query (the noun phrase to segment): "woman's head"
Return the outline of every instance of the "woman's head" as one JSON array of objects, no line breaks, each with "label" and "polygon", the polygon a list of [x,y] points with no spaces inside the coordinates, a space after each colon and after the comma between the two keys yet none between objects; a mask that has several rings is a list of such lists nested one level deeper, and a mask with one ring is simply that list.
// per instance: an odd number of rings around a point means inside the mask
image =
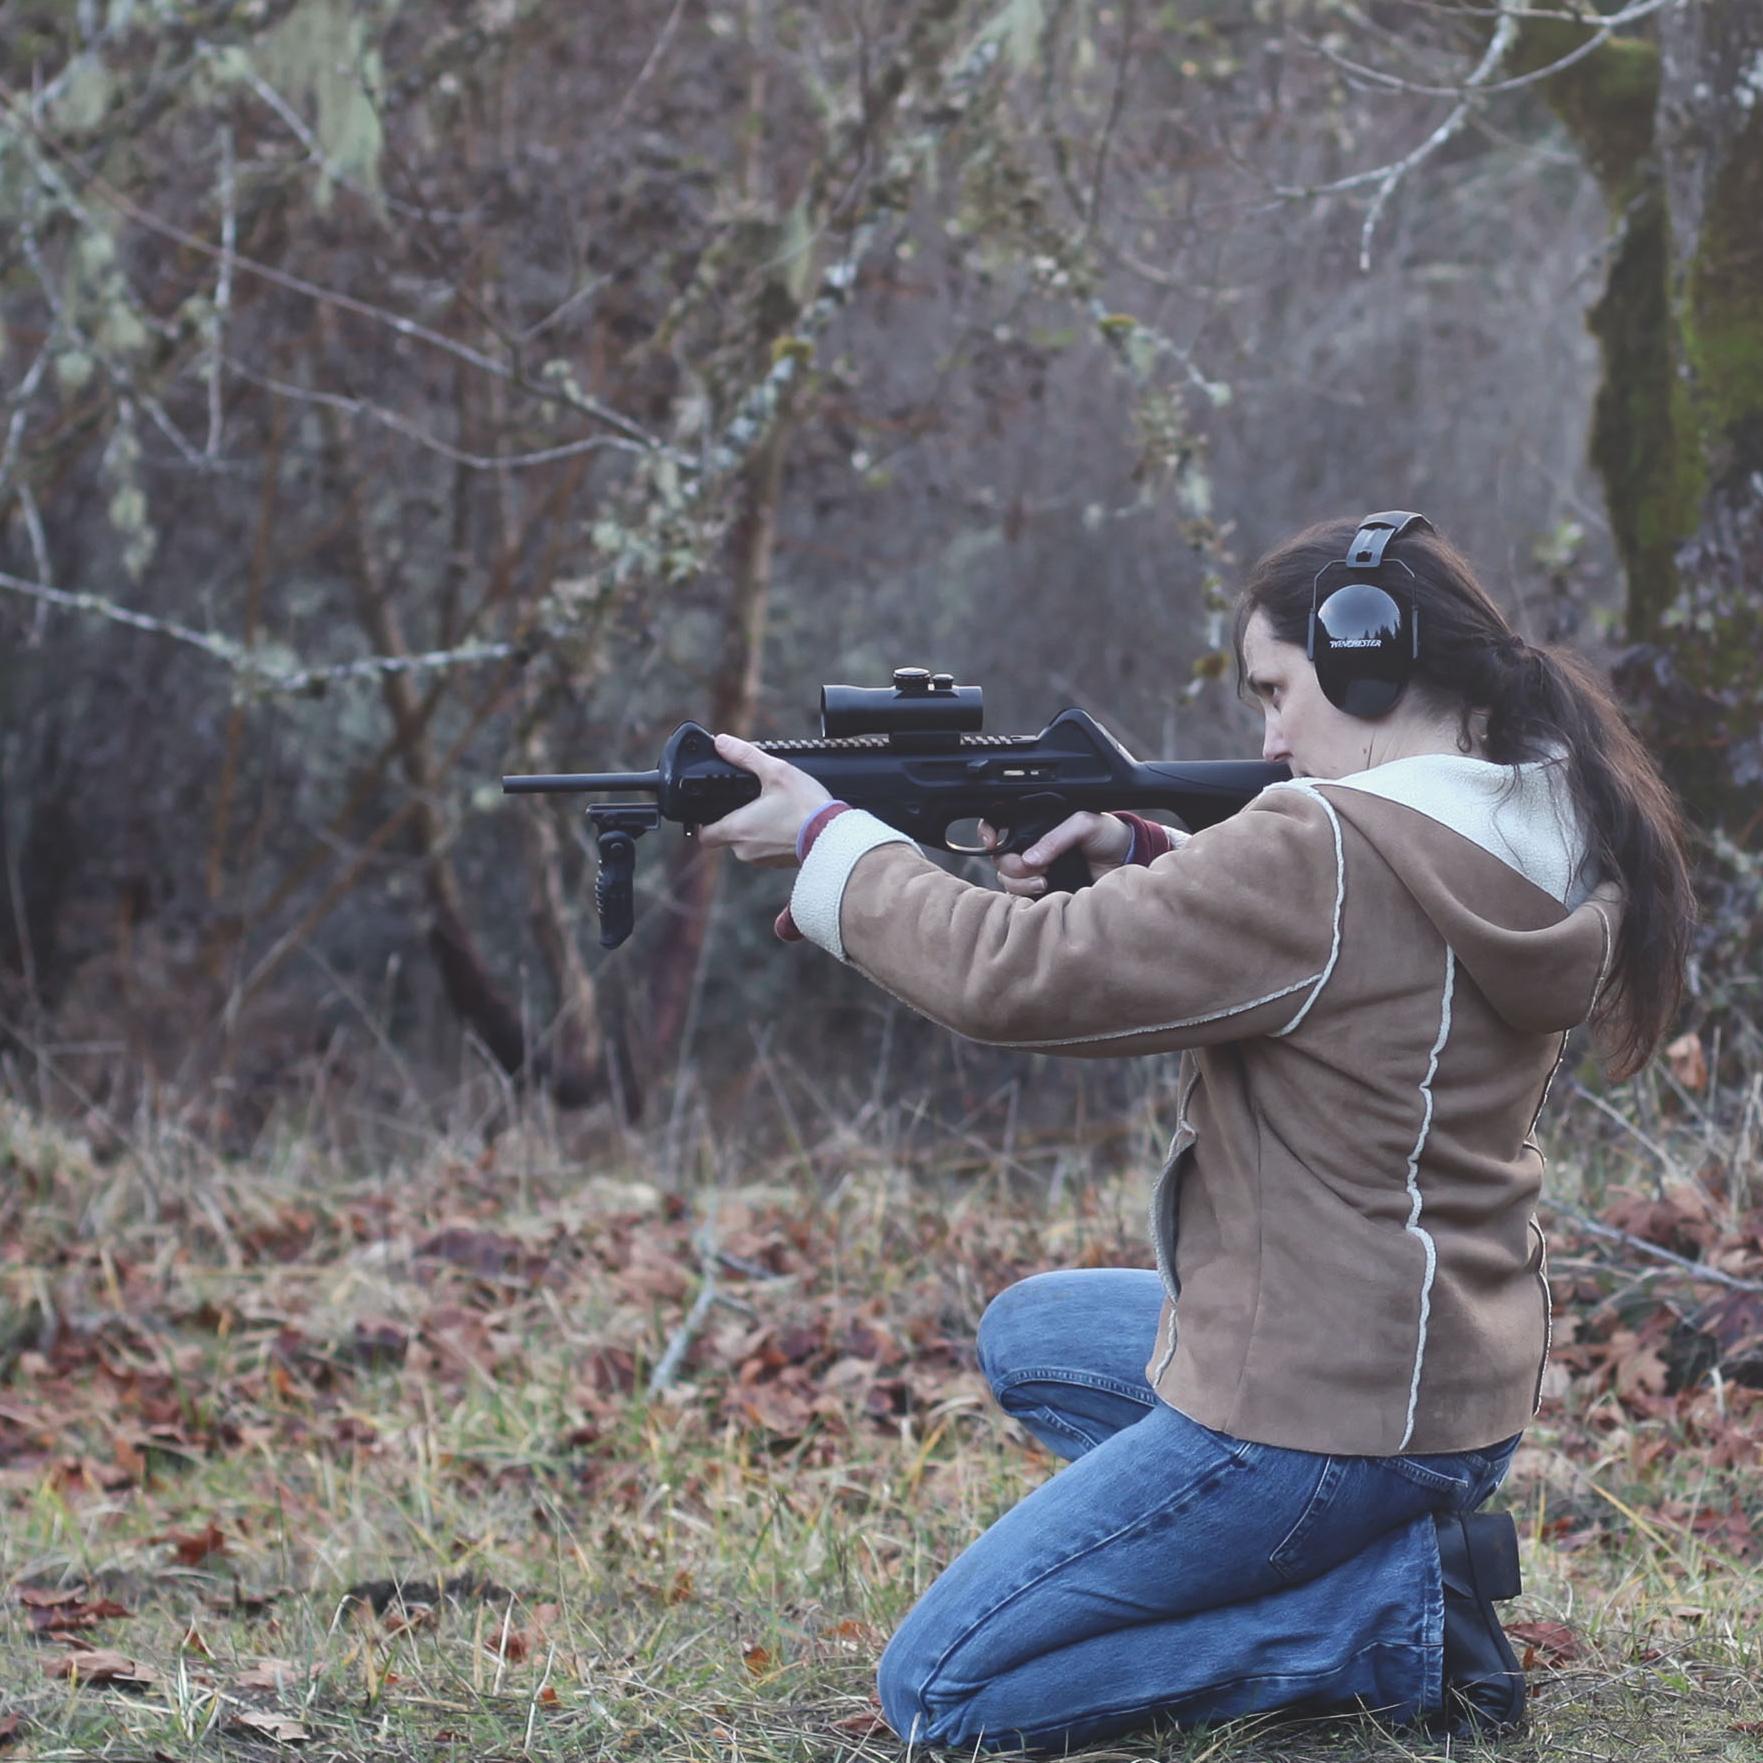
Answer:
[{"label": "woman's head", "polygon": [[[1672,795],[1603,683],[1584,661],[1567,651],[1522,642],[1461,553],[1435,532],[1416,529],[1389,543],[1378,582],[1408,599],[1419,630],[1419,652],[1407,685],[1389,714],[1374,720],[1352,717],[1328,702],[1304,653],[1317,573],[1345,556],[1359,523],[1343,519],[1316,524],[1276,547],[1253,567],[1238,599],[1233,630],[1240,692],[1255,697],[1268,721],[1264,752],[1302,775],[1336,777],[1405,753],[1454,749],[1506,765],[1562,759],[1600,874],[1621,883],[1626,902],[1611,971],[1597,1016],[1613,1074],[1623,1077],[1643,1063],[1671,1023],[1679,999],[1694,914],[1681,819]],[[1283,686],[1276,705],[1269,687]]]},{"label": "woman's head", "polygon": [[1450,717],[1413,690],[1406,690],[1391,712],[1372,721],[1347,713],[1328,698],[1302,644],[1282,640],[1266,609],[1257,609],[1243,621],[1238,647],[1240,684],[1264,715],[1263,759],[1287,765],[1295,776],[1333,779],[1398,758],[1455,747],[1464,753],[1480,751],[1473,741],[1463,741]]}]

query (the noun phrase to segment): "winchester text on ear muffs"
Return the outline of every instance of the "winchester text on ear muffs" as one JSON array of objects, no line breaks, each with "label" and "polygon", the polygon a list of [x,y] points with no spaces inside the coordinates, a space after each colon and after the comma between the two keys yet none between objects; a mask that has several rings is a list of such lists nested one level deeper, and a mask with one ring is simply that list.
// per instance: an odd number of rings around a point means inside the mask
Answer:
[{"label": "winchester text on ear muffs", "polygon": [[[1417,611],[1411,593],[1378,578],[1399,567],[1411,581],[1415,573],[1399,558],[1384,559],[1387,545],[1411,530],[1434,531],[1431,522],[1417,512],[1389,511],[1365,516],[1344,558],[1325,565],[1315,578],[1305,646],[1324,695],[1334,706],[1355,717],[1374,719],[1387,713],[1399,700],[1419,656]],[[1321,594],[1323,579],[1338,573],[1345,577],[1324,599]]]}]

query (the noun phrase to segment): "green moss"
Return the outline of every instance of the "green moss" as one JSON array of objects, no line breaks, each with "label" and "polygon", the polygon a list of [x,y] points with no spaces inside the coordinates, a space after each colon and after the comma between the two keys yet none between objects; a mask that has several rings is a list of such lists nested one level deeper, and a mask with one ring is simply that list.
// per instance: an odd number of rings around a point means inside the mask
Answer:
[{"label": "green moss", "polygon": [[1686,272],[1680,315],[1686,358],[1694,376],[1696,412],[1708,445],[1723,472],[1763,470],[1763,242],[1763,111],[1758,112],[1730,149],[1707,199],[1694,257]]},{"label": "green moss", "polygon": [[[1655,143],[1654,119],[1660,80],[1660,63],[1657,45],[1641,38],[1616,36],[1592,54],[1549,77],[1543,86],[1548,103],[1574,138],[1616,212],[1623,210],[1647,179]],[[1585,43],[1591,35],[1589,28],[1559,20],[1530,20],[1522,32],[1513,59],[1513,73],[1531,73],[1557,63]]]},{"label": "green moss", "polygon": [[1628,585],[1626,624],[1631,640],[1647,640],[1677,595],[1678,583],[1674,557],[1680,541],[1695,529],[1705,479],[1693,415],[1673,356],[1669,284],[1669,232],[1662,186],[1655,177],[1630,203],[1603,297],[1591,314],[1590,327],[1601,345],[1604,373],[1593,414],[1590,457],[1601,479]]}]

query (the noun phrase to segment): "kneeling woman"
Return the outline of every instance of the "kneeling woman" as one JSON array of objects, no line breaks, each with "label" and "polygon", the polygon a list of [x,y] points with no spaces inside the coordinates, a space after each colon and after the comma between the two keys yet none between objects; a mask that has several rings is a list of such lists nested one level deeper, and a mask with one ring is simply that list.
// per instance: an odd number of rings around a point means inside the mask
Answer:
[{"label": "kneeling woman", "polygon": [[[981,1322],[980,1359],[1002,1406],[1071,1464],[994,1524],[938,1578],[892,1639],[879,1668],[882,1707],[901,1738],[926,1746],[1066,1749],[1171,1716],[1189,1723],[1296,1705],[1500,1729],[1521,1717],[1523,1682],[1490,1603],[1519,1589],[1511,1518],[1480,1513],[1536,1407],[1550,1332],[1544,1244],[1534,1216],[1544,1162],[1532,1134],[1573,1027],[1591,1020],[1615,1076],[1636,1070],[1671,1024],[1693,907],[1673,800],[1609,696],[1583,662],[1521,642],[1459,554],[1416,516],[1319,525],[1279,547],[1253,569],[1236,609],[1238,676],[1265,712],[1264,757],[1293,771],[1229,821],[1187,838],[1130,815],[1074,815],[1025,856],[999,859],[1002,893],[950,876],[879,819],[832,802],[807,774],[726,735],[718,751],[758,774],[763,794],[701,835],[752,862],[801,862],[787,922],[931,1019],[980,1042],[1087,1058],[1183,1052],[1175,1137],[1151,1207],[1158,1270],[1052,1271],[1004,1291]],[[1090,861],[1093,886],[1046,895],[1044,869],[1074,846]]]}]

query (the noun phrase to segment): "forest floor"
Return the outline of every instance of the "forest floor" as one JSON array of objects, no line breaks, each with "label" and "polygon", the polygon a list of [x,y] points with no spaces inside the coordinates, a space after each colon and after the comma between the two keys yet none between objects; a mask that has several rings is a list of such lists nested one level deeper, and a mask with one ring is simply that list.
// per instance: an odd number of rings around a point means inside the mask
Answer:
[{"label": "forest floor", "polygon": [[[167,1127],[100,1154],[11,1101],[0,1101],[0,1758],[249,1756],[633,1759],[901,1759],[872,1699],[878,1651],[917,1595],[973,1535],[1057,1467],[991,1406],[970,1348],[984,1302],[1015,1277],[1056,1265],[1145,1264],[1141,1212],[1162,1129],[1147,1117],[1097,1175],[1083,1145],[914,1151],[898,1120],[875,1115],[797,1139],[764,1185],[735,1178],[745,1156],[725,1140],[692,1152],[616,1132],[594,1162],[564,1148],[553,1123],[518,1121],[489,1142],[442,1137],[369,1172],[310,1133],[268,1134],[249,1158],[221,1159]],[[1491,1750],[1345,1720],[1165,1731],[1080,1754],[1087,1758],[1757,1758],[1763,1749],[1763,1195],[1763,1076],[1732,1106],[1711,1104],[1688,1071],[1596,1099],[1576,1087],[1552,1108],[1549,1225],[1558,1326],[1546,1402],[1498,1499],[1519,1521],[1527,1590],[1503,1611],[1532,1680],[1528,1732]]]}]

